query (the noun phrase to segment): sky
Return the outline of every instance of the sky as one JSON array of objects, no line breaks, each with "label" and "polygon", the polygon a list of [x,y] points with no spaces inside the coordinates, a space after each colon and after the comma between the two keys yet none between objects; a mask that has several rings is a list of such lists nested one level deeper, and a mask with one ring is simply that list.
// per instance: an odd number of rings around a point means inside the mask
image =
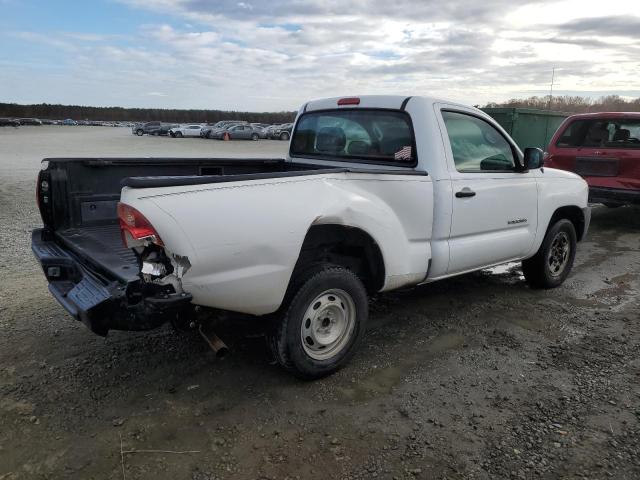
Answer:
[{"label": "sky", "polygon": [[555,71],[554,93],[594,97],[614,93],[627,97],[640,97],[640,0],[411,0],[241,0],[0,0],[0,102],[73,104],[103,106],[215,109],[254,111],[294,110],[309,99],[328,96],[390,94],[435,96],[474,105],[548,93],[553,67]]}]

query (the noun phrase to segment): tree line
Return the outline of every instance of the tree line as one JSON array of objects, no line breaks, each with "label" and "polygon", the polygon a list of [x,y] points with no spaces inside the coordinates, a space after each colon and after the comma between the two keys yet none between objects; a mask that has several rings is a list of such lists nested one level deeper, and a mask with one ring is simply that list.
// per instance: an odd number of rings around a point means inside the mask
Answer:
[{"label": "tree line", "polygon": [[607,111],[612,112],[618,112],[623,111],[632,112],[636,112],[640,111],[640,98],[630,99],[629,100],[617,95],[602,96],[597,98],[564,95],[566,96],[555,96],[550,99],[549,96],[540,97],[534,96],[523,99],[513,99],[503,102],[492,102],[487,104],[486,107],[491,108],[501,107],[516,108],[528,108],[548,110],[572,113],[587,113]]},{"label": "tree line", "polygon": [[[10,103],[0,103],[0,117],[55,119],[62,119],[136,122],[157,121],[172,123],[211,123],[223,120],[243,119],[252,122],[275,124],[291,122],[297,113],[284,111],[278,112],[249,112],[195,109],[128,108],[118,107],[96,107],[73,105],[47,104],[48,103],[25,105]],[[626,99],[617,95],[611,95],[595,98],[565,95],[552,97],[550,102],[549,96],[534,96],[523,99],[514,98],[503,102],[489,102],[486,107],[530,108],[575,113],[583,113],[603,111],[640,111],[640,98]]]},{"label": "tree line", "polygon": [[173,123],[211,123],[223,120],[231,120],[238,119],[261,123],[278,124],[290,122],[294,120],[296,112],[249,112],[214,110],[198,109],[188,110],[178,109],[103,107],[96,107],[73,105],[47,104],[48,103],[25,105],[10,103],[0,103],[0,117],[52,119],[59,120],[68,118],[76,120],[117,121],[135,122],[158,121]]}]

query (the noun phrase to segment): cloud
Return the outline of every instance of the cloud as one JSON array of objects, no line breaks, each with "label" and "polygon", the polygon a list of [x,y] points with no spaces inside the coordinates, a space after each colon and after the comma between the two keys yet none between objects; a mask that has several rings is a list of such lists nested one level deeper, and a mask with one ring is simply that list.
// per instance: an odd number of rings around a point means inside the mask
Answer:
[{"label": "cloud", "polygon": [[[358,93],[422,94],[447,97],[473,104],[516,96],[523,92],[545,90],[555,66],[557,88],[574,91],[637,90],[637,66],[640,62],[640,17],[630,6],[628,14],[608,15],[609,8],[598,0],[523,0],[448,1],[370,0],[309,2],[304,0],[273,0],[264,3],[253,0],[118,0],[133,10],[150,10],[166,21],[142,25],[135,31],[116,37],[70,33],[48,34],[22,32],[24,41],[45,43],[67,51],[75,78],[97,82],[99,75],[116,83],[123,99],[136,104],[136,87],[144,97],[170,107],[258,109],[290,109],[313,97]],[[153,94],[166,91],[166,97]],[[588,18],[579,15],[588,11]]]},{"label": "cloud", "polygon": [[559,31],[568,33],[586,35],[593,35],[605,37],[619,36],[626,37],[637,40],[640,29],[640,17],[620,16],[605,16],[603,17],[577,19],[557,26]]}]

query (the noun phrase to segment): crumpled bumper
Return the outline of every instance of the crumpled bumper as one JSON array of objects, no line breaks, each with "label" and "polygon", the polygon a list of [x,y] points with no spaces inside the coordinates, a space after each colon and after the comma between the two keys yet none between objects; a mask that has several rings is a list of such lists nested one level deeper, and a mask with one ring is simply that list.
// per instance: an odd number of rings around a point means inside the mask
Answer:
[{"label": "crumpled bumper", "polygon": [[110,279],[102,273],[88,267],[71,252],[54,241],[44,229],[37,229],[32,232],[32,251],[42,267],[49,284],[49,290],[54,297],[73,317],[82,322],[93,332],[99,335],[106,335],[110,329],[136,331],[153,329],[174,318],[177,313],[189,307],[192,297],[190,293],[174,293],[143,285],[141,281],[126,283]]}]

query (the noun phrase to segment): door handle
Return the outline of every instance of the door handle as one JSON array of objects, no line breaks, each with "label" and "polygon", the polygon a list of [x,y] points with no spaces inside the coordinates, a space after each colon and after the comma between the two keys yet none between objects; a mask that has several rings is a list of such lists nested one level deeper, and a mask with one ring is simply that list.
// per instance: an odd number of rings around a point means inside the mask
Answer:
[{"label": "door handle", "polygon": [[462,190],[455,193],[456,198],[461,198],[474,197],[477,193],[473,191],[467,187],[466,187],[462,189]]}]

